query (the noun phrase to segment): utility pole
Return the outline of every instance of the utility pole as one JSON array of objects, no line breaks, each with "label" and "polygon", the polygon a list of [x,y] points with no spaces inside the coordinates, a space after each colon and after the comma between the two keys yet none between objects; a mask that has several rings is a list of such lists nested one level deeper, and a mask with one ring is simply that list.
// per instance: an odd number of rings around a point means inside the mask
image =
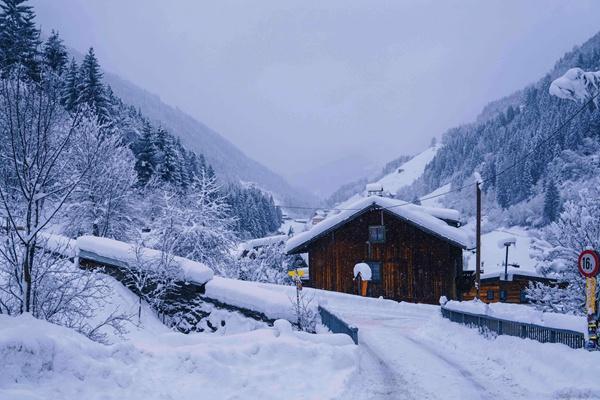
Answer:
[{"label": "utility pole", "polygon": [[476,187],[476,251],[476,262],[475,281],[477,297],[478,301],[480,298],[480,286],[481,264],[481,190],[480,186],[481,182],[477,180]]}]

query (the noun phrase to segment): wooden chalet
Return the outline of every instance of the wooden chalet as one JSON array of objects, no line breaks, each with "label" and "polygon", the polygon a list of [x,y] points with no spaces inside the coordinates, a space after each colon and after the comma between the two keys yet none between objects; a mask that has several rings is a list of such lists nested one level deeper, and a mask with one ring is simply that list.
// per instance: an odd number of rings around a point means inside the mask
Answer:
[{"label": "wooden chalet", "polygon": [[347,293],[360,294],[353,272],[354,265],[364,262],[371,266],[372,278],[368,284],[367,296],[387,298],[402,301],[437,304],[441,295],[454,300],[458,298],[457,279],[463,272],[463,250],[467,247],[468,241],[465,233],[457,228],[459,215],[455,210],[428,208],[381,196],[368,196],[347,207],[348,209],[336,215],[332,215],[309,230],[288,240],[286,248],[288,254],[308,253],[308,262],[311,285],[316,288]]},{"label": "wooden chalet", "polygon": [[[509,303],[519,303],[521,304],[529,302],[526,296],[526,290],[530,283],[540,283],[551,286],[560,285],[556,279],[549,278],[530,271],[521,271],[510,268],[506,274],[502,271],[492,273],[482,274],[480,278],[481,286],[479,299],[486,303],[504,302]],[[461,296],[463,300],[473,300],[477,295],[476,288],[472,284],[469,290]]]}]

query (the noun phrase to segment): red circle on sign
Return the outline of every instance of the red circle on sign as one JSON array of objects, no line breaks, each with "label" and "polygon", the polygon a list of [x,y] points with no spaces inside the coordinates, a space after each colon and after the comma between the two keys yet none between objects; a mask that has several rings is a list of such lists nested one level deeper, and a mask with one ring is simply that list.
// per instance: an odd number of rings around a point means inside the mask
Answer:
[{"label": "red circle on sign", "polygon": [[596,251],[592,250],[586,250],[581,252],[578,259],[578,267],[579,271],[584,277],[589,278],[595,277],[599,273],[600,269],[600,257]]}]

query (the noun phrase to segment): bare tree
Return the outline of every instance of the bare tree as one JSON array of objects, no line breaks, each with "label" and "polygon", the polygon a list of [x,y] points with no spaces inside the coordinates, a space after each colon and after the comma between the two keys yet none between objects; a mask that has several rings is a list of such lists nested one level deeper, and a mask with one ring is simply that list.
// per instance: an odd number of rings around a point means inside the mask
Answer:
[{"label": "bare tree", "polygon": [[[85,118],[83,113],[69,114],[61,106],[59,100],[59,85],[52,79],[33,82],[22,77],[23,68],[16,68],[8,77],[0,81],[0,129],[1,133],[0,160],[0,205],[6,215],[10,232],[6,237],[12,248],[9,256],[15,264],[15,275],[19,281],[17,286],[21,294],[21,311],[29,313],[32,309],[32,279],[38,235],[57,214],[87,171],[73,172],[71,145],[82,137],[97,132],[98,128],[93,119]],[[90,166],[96,154],[90,152],[87,162]]]},{"label": "bare tree", "polygon": [[178,287],[178,282],[183,280],[182,270],[172,254],[167,248],[161,251],[145,248],[139,244],[132,248],[132,261],[125,264],[123,268],[128,286],[138,295],[138,324],[141,320],[142,302],[145,301],[155,309],[159,315],[164,312],[165,305],[168,295]]}]

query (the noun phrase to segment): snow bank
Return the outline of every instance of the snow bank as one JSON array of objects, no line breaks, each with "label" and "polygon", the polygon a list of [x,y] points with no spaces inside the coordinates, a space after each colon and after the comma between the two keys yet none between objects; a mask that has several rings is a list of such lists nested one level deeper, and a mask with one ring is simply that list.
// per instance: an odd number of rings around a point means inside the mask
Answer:
[{"label": "snow bank", "polygon": [[[370,207],[379,207],[425,230],[427,230],[460,246],[465,248],[470,246],[470,241],[467,235],[463,230],[450,226],[440,219],[430,214],[433,210],[410,204],[400,200],[375,196],[370,196],[361,199],[350,205],[348,209],[337,214],[329,217],[313,227],[311,230],[297,235],[289,239],[286,244],[286,250],[288,253],[335,227],[351,219],[360,212]],[[438,211],[445,215],[451,215],[453,210],[442,210]]]},{"label": "snow bank", "polygon": [[205,295],[210,298],[214,299],[226,304],[259,312],[272,319],[285,319],[293,322],[296,318],[294,313],[292,299],[295,299],[295,287],[290,287],[289,292],[285,286],[271,285],[275,287],[270,289],[256,282],[238,280],[219,277],[215,277],[204,286],[206,290]]},{"label": "snow bank", "polygon": [[[28,316],[12,317],[0,314],[0,399],[132,399],[231,399],[235,398],[248,399],[332,399],[341,397],[348,382],[353,379],[357,371],[358,351],[350,339],[342,335],[306,335],[295,332],[284,334],[272,328],[225,336],[198,334],[185,335],[175,332],[162,333],[110,346],[95,343],[69,329],[47,323]],[[294,385],[299,378],[302,385]]]},{"label": "snow bank", "polygon": [[66,257],[71,257],[75,256],[76,241],[65,236],[57,234],[41,233],[37,236],[39,237],[38,243],[48,250],[52,252],[57,253]]},{"label": "snow bank", "polygon": [[[85,256],[95,255],[118,262],[127,263],[135,262],[135,246],[131,244],[110,239],[91,236],[82,236],[76,240],[76,255],[81,256],[82,252],[89,253]],[[173,259],[181,268],[186,280],[194,283],[203,284],[213,278],[214,274],[212,270],[204,264],[184,258],[175,256]],[[142,248],[142,256],[150,260],[162,257],[160,251],[148,248]]]},{"label": "snow bank", "polygon": [[476,314],[484,315],[496,318],[538,325],[552,328],[570,330],[585,333],[587,330],[587,321],[585,317],[540,311],[530,306],[524,305],[504,303],[495,303],[487,304],[480,301],[448,301],[444,307],[451,310],[460,311]]}]

